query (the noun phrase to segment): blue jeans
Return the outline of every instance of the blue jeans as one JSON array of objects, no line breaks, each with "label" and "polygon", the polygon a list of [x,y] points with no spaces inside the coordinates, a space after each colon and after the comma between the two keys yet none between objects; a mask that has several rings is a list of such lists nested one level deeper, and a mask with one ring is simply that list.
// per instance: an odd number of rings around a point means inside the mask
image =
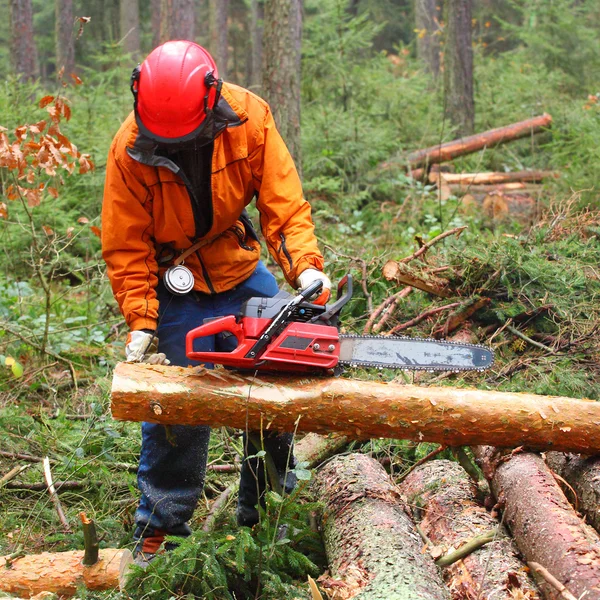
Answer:
[{"label": "blue jeans", "polygon": [[[188,536],[191,532],[187,522],[191,519],[204,485],[210,433],[210,427],[178,425],[167,428],[158,424],[142,423],[142,443],[137,480],[142,495],[135,517],[137,539],[167,535]],[[159,302],[158,351],[166,354],[172,364],[180,366],[197,365],[201,363],[187,359],[185,351],[185,338],[188,331],[202,324],[204,319],[238,313],[243,302],[254,296],[271,297],[279,291],[275,279],[260,261],[255,272],[246,280],[231,290],[213,295],[194,293],[183,296],[176,296],[169,293],[161,282],[157,289]],[[258,520],[257,504],[265,489],[264,469],[258,459],[245,460],[242,465],[237,515],[239,524],[253,526]],[[277,467],[282,485],[289,493],[294,487],[296,482],[294,474],[287,472],[293,465],[291,434],[265,436],[265,450],[270,453]],[[195,350],[230,351],[236,346],[236,337],[219,335],[198,339],[195,343]],[[248,443],[244,436],[245,455],[254,455],[258,450]]]}]

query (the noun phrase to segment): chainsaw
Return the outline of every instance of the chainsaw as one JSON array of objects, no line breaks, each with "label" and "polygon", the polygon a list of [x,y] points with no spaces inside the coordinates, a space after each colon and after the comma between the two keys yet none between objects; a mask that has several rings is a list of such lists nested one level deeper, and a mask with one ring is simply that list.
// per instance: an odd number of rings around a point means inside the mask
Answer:
[{"label": "chainsaw", "polygon": [[[486,370],[493,362],[493,352],[482,345],[460,343],[421,338],[341,334],[338,327],[341,310],[352,297],[352,278],[348,273],[338,284],[336,301],[329,305],[321,306],[308,301],[321,292],[323,283],[318,280],[294,296],[282,290],[272,298],[253,297],[243,304],[239,315],[230,315],[205,321],[203,325],[189,331],[186,337],[186,354],[189,359],[243,369],[295,372],[333,371],[338,374],[345,367],[362,367],[438,371]],[[233,335],[237,340],[237,347],[231,352],[194,351],[194,341],[199,338],[218,334]]]}]

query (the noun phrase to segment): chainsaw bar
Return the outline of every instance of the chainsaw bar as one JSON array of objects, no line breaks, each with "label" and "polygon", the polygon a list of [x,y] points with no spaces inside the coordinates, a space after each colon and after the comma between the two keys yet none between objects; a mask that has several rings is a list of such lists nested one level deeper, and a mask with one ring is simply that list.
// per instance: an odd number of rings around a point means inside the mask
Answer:
[{"label": "chainsaw bar", "polygon": [[340,349],[339,364],[344,366],[385,368],[409,370],[450,371],[485,370],[493,364],[493,352],[487,347],[480,345],[420,338],[340,335]]}]

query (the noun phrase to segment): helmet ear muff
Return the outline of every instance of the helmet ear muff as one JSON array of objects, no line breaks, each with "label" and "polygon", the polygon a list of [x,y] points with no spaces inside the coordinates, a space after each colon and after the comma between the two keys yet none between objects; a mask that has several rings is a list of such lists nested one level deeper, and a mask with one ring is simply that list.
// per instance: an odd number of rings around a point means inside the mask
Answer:
[{"label": "helmet ear muff", "polygon": [[131,75],[130,82],[130,87],[132,94],[134,98],[134,108],[137,108],[138,92],[138,85],[140,78],[141,69],[141,65],[139,63],[133,70]]},{"label": "helmet ear muff", "polygon": [[[220,98],[222,85],[224,80],[215,78],[214,74],[215,73],[211,70],[206,73],[204,80],[205,85],[207,90],[204,101],[205,107],[205,112],[208,114],[209,111],[214,109],[218,102]],[[211,88],[215,88],[215,93],[214,100],[211,107],[209,107],[209,97]]]}]

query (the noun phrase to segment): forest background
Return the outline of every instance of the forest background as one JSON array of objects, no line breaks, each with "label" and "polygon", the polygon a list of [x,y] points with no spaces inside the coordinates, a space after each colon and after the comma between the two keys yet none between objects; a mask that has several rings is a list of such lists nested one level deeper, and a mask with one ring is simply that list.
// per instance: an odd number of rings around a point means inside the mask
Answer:
[{"label": "forest background", "polygon": [[[326,271],[335,281],[350,270],[360,283],[342,324],[347,331],[361,332],[375,308],[399,289],[381,275],[385,261],[410,255],[421,244],[452,228],[466,227],[463,233],[436,246],[432,265],[452,267],[455,294],[464,301],[486,294],[492,300],[471,324],[480,342],[494,344],[498,361],[489,374],[450,375],[435,383],[598,399],[599,355],[594,334],[600,322],[600,225],[597,212],[600,207],[600,6],[596,0],[448,0],[444,5],[418,0],[305,0],[295,30],[301,33],[298,97],[290,85],[288,100],[300,107],[301,126],[288,130],[280,115],[280,125],[298,163],[326,259]],[[56,479],[80,483],[60,494],[73,529],[81,509],[94,516],[109,546],[129,545],[137,493],[134,473],[139,447],[138,424],[111,421],[108,404],[112,368],[122,358],[126,331],[111,294],[100,255],[99,222],[106,156],[112,137],[133,105],[128,83],[132,67],[163,38],[191,37],[212,51],[224,77],[270,99],[269,80],[278,48],[262,48],[270,41],[265,13],[283,3],[234,0],[227,2],[174,2],[182,12],[164,10],[168,3],[103,0],[50,2],[1,0],[0,41],[0,129],[12,144],[39,143],[47,122],[59,125],[65,149],[50,167],[22,171],[5,161],[0,169],[0,447],[0,475],[11,468],[15,453],[51,457]],[[535,210],[522,219],[464,204],[461,194],[442,194],[432,183],[411,178],[404,159],[409,151],[445,142],[464,134],[505,125],[547,112],[554,118],[550,132],[454,160],[451,169],[460,172],[547,170],[557,172],[535,197]],[[0,554],[79,547],[82,535],[66,533],[44,491],[29,491],[0,486]],[[472,104],[460,102],[464,114],[453,112],[456,99],[447,59],[455,45],[473,52]],[[396,465],[409,465],[430,449],[429,445],[377,439],[362,450],[391,457]],[[389,329],[447,301],[424,293],[411,293],[387,325]],[[553,307],[528,324],[527,337],[545,341],[540,349],[502,328],[513,317],[546,305]],[[196,521],[200,524],[214,495],[228,484],[224,476],[211,475]],[[447,16],[469,7],[469,30],[451,39]],[[223,446],[236,448],[240,441],[226,431],[214,433],[213,460],[223,459]],[[405,332],[429,336],[445,322],[441,312]],[[545,343],[587,340],[565,352],[546,353]],[[34,464],[19,479],[30,485],[40,482],[40,468]],[[386,380],[404,376],[385,372],[359,374]],[[290,583],[274,566],[274,586]],[[418,381],[426,386],[435,377],[423,375]]]}]

